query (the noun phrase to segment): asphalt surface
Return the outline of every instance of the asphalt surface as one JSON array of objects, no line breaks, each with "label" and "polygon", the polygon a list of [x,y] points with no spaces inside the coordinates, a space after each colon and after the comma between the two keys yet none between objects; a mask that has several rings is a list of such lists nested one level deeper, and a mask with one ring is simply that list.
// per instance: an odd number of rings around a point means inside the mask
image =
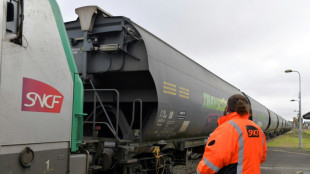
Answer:
[{"label": "asphalt surface", "polygon": [[267,156],[266,160],[261,166],[261,174],[310,174],[310,153],[309,151],[305,151],[301,149],[288,148],[276,147],[268,147],[267,152]]}]

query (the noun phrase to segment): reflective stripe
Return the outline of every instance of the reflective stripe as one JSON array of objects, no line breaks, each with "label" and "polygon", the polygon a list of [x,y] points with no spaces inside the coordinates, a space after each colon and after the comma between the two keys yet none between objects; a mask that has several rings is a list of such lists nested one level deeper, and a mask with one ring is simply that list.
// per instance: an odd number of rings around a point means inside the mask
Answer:
[{"label": "reflective stripe", "polygon": [[217,172],[221,169],[219,168],[212,163],[205,157],[203,157],[205,165],[207,166],[214,171]]},{"label": "reflective stripe", "polygon": [[201,173],[197,170],[199,169],[196,169],[196,174],[200,174]]},{"label": "reflective stripe", "polygon": [[234,121],[230,120],[231,121],[227,121],[231,124],[232,124],[238,133],[239,135],[238,141],[239,145],[238,160],[237,170],[237,174],[242,174],[243,166],[244,150],[244,144],[243,133],[241,129]]},{"label": "reflective stripe", "polygon": [[261,128],[260,129],[262,133],[262,149],[263,147],[262,156],[262,160],[264,156],[264,148],[265,150],[264,146],[265,144],[264,137],[264,133]]}]

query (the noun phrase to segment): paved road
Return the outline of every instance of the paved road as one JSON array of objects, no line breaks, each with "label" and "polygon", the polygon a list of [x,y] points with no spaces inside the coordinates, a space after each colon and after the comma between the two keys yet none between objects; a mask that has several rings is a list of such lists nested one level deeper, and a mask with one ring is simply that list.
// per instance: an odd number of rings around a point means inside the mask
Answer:
[{"label": "paved road", "polygon": [[310,152],[298,149],[288,148],[272,147],[268,147],[266,160],[261,166],[261,173],[264,174],[310,174]]}]

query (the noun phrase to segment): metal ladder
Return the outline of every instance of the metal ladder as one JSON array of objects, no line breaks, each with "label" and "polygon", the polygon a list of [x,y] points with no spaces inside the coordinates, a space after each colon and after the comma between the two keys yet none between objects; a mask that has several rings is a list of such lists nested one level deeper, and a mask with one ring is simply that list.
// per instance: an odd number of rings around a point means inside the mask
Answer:
[{"label": "metal ladder", "polygon": [[[96,124],[103,124],[108,127],[108,128],[114,136],[116,138],[117,142],[128,142],[134,140],[134,136],[132,131],[133,121],[134,123],[135,110],[135,106],[136,102],[140,103],[140,133],[139,143],[141,147],[142,139],[142,103],[143,103],[141,99],[136,99],[133,101],[133,105],[132,120],[130,126],[129,125],[126,119],[124,114],[120,111],[119,106],[119,99],[120,95],[117,89],[96,89],[92,81],[90,80],[89,80],[92,87],[92,89],[86,89],[83,91],[88,92],[94,92],[94,99],[93,101],[94,105],[93,112],[85,119],[84,124],[92,124],[93,133],[93,137],[97,136],[96,128]],[[115,127],[111,120],[109,115],[98,93],[99,92],[112,92],[116,94],[116,108],[115,112],[116,120]],[[101,108],[104,113],[105,117],[106,115],[107,122],[100,122],[96,121],[96,112],[98,108]],[[119,128],[120,126],[121,130],[123,136],[122,140],[119,136]],[[100,106],[97,106],[97,101],[98,101]],[[91,117],[92,117],[92,121],[89,121]]]}]

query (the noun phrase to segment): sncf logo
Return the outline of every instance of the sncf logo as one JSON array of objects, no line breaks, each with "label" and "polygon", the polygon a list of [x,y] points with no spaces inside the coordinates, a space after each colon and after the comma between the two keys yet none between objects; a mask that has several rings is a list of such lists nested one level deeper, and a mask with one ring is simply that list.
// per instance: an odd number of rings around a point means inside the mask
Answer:
[{"label": "sncf logo", "polygon": [[249,125],[246,126],[246,127],[248,135],[248,137],[259,137],[259,131],[256,127]]},{"label": "sncf logo", "polygon": [[33,79],[27,78],[23,78],[22,100],[22,106],[21,110],[24,111],[43,112],[60,113],[64,97],[63,96],[60,92],[51,86],[42,82]]}]

